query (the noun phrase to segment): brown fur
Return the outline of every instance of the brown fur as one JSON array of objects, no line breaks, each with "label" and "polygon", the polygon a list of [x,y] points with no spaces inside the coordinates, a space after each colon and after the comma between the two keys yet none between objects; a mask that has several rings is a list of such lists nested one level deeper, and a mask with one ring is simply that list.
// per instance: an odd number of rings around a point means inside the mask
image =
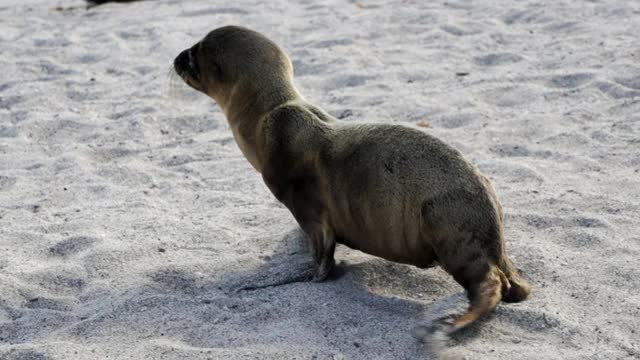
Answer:
[{"label": "brown fur", "polygon": [[313,280],[324,281],[333,265],[336,242],[382,258],[426,268],[438,263],[466,289],[471,304],[467,312],[457,317],[452,324],[453,330],[466,326],[495,308],[500,301],[516,302],[524,300],[530,292],[528,284],[519,278],[506,254],[503,232],[502,208],[490,182],[456,150],[434,137],[415,129],[394,125],[368,124],[341,124],[320,109],[304,100],[293,84],[293,69],[289,58],[274,42],[251,30],[230,26],[214,30],[192,48],[184,51],[175,59],[175,69],[189,85],[215,99],[226,114],[235,138],[244,154],[262,176],[269,189],[291,212],[310,239],[317,268]]}]

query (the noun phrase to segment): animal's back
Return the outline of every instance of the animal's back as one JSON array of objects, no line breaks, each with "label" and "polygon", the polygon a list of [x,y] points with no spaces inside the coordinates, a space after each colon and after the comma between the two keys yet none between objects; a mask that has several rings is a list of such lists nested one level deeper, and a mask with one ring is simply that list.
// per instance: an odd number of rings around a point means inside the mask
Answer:
[{"label": "animal's back", "polygon": [[[466,161],[458,151],[434,137],[407,127],[392,125],[342,125],[337,127],[331,168],[327,169],[331,184],[331,192],[334,196],[332,210],[335,228],[345,244],[387,259],[427,267],[434,259],[432,238],[438,230],[445,230],[450,227],[472,226],[481,227],[498,226],[486,210],[491,214],[496,213],[489,189],[485,187],[476,169]],[[449,222],[437,224],[439,229],[432,233],[424,232],[425,228],[415,224],[428,224],[440,219]],[[351,194],[348,198],[341,194]],[[386,219],[382,224],[378,219]]]}]

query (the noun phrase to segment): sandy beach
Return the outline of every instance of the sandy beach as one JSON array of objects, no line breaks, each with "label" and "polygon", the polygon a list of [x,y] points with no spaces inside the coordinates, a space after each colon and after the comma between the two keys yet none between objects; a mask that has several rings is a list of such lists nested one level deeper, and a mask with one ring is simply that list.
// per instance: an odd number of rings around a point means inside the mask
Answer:
[{"label": "sandy beach", "polygon": [[0,0],[0,360],[89,359],[430,359],[429,350],[412,336],[412,327],[464,304],[464,291],[444,270],[417,268],[385,261],[339,245],[336,254],[337,267],[328,282],[302,283],[234,293],[228,290],[247,276],[272,272],[306,250],[304,237],[289,211],[275,199],[235,144],[223,113],[211,100],[173,81],[169,71],[174,57],[216,27],[233,24],[254,28],[275,40],[289,53],[295,67],[296,85],[305,98],[344,122],[394,123],[421,129],[453,145],[492,179],[505,209],[507,250],[535,291],[525,303],[499,305],[493,315],[452,337],[451,351],[470,359],[640,359],[640,2],[620,0],[472,1],[333,0],[263,1],[154,0],[87,8],[81,0]]}]

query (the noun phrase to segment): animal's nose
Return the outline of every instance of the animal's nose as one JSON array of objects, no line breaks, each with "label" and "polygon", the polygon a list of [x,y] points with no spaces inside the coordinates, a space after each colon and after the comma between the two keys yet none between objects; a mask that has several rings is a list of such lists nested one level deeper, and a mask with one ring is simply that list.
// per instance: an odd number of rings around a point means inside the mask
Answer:
[{"label": "animal's nose", "polygon": [[174,63],[174,68],[178,71],[185,71],[189,69],[189,49],[183,51],[175,58]]}]

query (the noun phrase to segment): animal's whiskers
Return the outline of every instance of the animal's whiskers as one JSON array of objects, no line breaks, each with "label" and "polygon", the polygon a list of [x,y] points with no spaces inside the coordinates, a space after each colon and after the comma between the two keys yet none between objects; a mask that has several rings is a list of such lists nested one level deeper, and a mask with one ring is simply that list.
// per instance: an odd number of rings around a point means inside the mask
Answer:
[{"label": "animal's whiskers", "polygon": [[167,96],[171,101],[180,100],[184,101],[189,99],[193,97],[194,91],[187,85],[183,79],[185,75],[184,71],[176,69],[172,64],[167,71]]}]

